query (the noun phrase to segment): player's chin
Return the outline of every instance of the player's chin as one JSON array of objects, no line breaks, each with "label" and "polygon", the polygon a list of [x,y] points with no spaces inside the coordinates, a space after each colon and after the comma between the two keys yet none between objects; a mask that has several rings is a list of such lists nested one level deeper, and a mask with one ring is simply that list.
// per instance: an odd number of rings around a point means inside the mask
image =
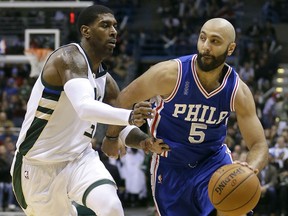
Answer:
[{"label": "player's chin", "polygon": [[107,45],[107,49],[112,50],[113,51],[116,46],[116,44],[112,43],[108,43]]},{"label": "player's chin", "polygon": [[106,54],[107,56],[111,56],[113,54],[114,48],[107,48]]}]

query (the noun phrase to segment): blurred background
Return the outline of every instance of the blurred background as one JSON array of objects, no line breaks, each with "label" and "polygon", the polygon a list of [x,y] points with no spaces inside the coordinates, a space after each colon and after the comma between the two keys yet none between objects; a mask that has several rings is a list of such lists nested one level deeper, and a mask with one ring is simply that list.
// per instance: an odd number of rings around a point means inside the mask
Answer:
[{"label": "blurred background", "polygon": [[[235,68],[239,75],[250,88],[254,96],[258,115],[264,127],[270,155],[269,164],[258,176],[262,186],[262,193],[260,201],[254,210],[255,215],[278,216],[288,216],[288,126],[287,122],[288,108],[288,41],[287,37],[288,27],[288,0],[141,0],[55,1],[34,1],[0,0],[0,185],[0,216],[11,215],[23,215],[12,192],[11,181],[9,171],[15,149],[15,145],[26,110],[26,105],[32,87],[49,53],[60,46],[72,42],[78,42],[76,27],[77,17],[82,8],[95,4],[102,4],[114,10],[115,16],[118,21],[118,33],[117,46],[113,56],[105,60],[111,74],[117,82],[121,89],[145,71],[148,67],[160,61],[196,52],[198,33],[202,25],[208,18],[221,17],[228,19],[235,27],[237,32],[237,48],[233,55],[226,61]],[[106,158],[101,152],[100,148],[105,126],[100,124],[97,133],[93,140],[94,150],[99,150],[102,160],[117,182],[119,189],[118,193],[127,215],[145,216],[156,215],[150,190],[150,182],[149,165],[151,155],[145,155],[142,150],[127,149],[127,155],[121,159],[115,160]],[[236,117],[232,115],[230,119],[226,141],[232,152],[233,159],[241,161],[245,159],[247,151],[245,144],[239,132]],[[78,205],[79,215],[94,215],[87,209]],[[141,128],[147,132],[146,125]]]}]

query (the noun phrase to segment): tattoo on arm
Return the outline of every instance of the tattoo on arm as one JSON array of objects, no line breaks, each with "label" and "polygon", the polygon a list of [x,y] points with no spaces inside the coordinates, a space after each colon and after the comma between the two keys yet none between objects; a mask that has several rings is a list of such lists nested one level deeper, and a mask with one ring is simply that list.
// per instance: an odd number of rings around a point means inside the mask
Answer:
[{"label": "tattoo on arm", "polygon": [[134,148],[138,148],[138,149],[142,147],[139,145],[141,141],[142,141],[149,137],[149,136],[140,129],[138,128],[134,128],[134,129],[130,131],[130,132],[126,138],[126,140],[125,141],[127,146]]}]

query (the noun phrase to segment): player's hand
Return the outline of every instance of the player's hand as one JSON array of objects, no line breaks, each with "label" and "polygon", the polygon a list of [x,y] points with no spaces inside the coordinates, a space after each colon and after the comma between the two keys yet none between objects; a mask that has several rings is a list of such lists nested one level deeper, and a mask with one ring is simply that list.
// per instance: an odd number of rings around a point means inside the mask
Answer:
[{"label": "player's hand", "polygon": [[164,152],[165,151],[170,151],[170,147],[166,144],[164,143],[162,139],[156,139],[152,137],[149,137],[142,141],[140,144],[145,153],[148,154],[150,152],[160,154]]},{"label": "player's hand", "polygon": [[125,146],[121,141],[119,138],[114,138],[112,139],[108,138],[105,136],[102,143],[101,149],[104,154],[109,157],[112,158],[118,159],[119,156],[122,157],[126,154],[126,150]]},{"label": "player's hand", "polygon": [[154,117],[154,113],[152,107],[151,108],[151,103],[144,101],[142,102],[136,103],[134,106],[133,112],[131,114],[129,120],[130,125],[134,125],[140,127],[147,121],[144,119],[151,119]]},{"label": "player's hand", "polygon": [[243,166],[247,167],[253,171],[256,175],[260,172],[259,171],[258,169],[255,169],[246,162],[238,161],[234,161],[233,163],[241,164]]}]

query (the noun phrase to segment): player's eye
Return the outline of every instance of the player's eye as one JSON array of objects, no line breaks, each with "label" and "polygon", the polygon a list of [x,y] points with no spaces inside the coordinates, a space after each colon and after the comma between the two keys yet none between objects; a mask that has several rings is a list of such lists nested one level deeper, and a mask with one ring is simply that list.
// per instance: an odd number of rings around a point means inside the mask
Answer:
[{"label": "player's eye", "polygon": [[220,41],[216,39],[212,39],[211,42],[211,43],[216,45],[220,44]]},{"label": "player's eye", "polygon": [[109,23],[105,22],[103,22],[102,25],[103,28],[108,28],[109,27]]},{"label": "player's eye", "polygon": [[206,37],[202,35],[200,35],[200,39],[201,41],[205,41],[206,39]]}]

